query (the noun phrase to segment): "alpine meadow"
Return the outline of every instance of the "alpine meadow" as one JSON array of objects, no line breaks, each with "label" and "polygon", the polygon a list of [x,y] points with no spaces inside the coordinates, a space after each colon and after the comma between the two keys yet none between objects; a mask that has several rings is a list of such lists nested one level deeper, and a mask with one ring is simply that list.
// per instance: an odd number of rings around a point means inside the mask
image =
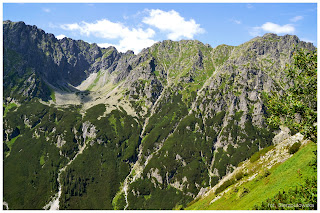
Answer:
[{"label": "alpine meadow", "polygon": [[66,37],[59,39],[36,26],[17,21],[5,20],[3,26],[3,209],[26,210],[34,209],[85,210],[171,210],[175,209],[202,210],[240,210],[317,209],[317,48],[311,43],[300,40],[296,35],[265,33],[237,46],[221,44],[214,47],[194,39],[158,41],[137,53],[130,50],[123,52],[112,46],[106,47]]}]

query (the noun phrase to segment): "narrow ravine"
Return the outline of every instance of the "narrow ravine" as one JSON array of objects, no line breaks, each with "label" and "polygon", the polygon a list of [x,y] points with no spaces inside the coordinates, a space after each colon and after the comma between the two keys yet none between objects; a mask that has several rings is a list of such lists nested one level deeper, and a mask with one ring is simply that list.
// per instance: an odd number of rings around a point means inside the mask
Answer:
[{"label": "narrow ravine", "polygon": [[165,91],[167,88],[166,86],[162,91],[158,98],[157,99],[154,103],[150,111],[150,116],[146,118],[146,119],[142,128],[141,135],[140,133],[140,137],[141,139],[145,131],[145,129],[149,122],[149,118],[153,116],[155,112],[155,110],[157,106],[159,101],[162,97],[165,92]]},{"label": "narrow ravine", "polygon": [[[128,191],[129,185],[133,182],[138,178],[139,178],[142,173],[144,168],[148,163],[148,162],[151,158],[153,154],[150,155],[146,160],[143,166],[141,165],[142,161],[142,151],[143,149],[142,144],[140,144],[139,149],[138,159],[132,167],[130,172],[128,176],[125,178],[121,192],[122,190],[124,193],[126,204],[124,208],[125,211],[128,208],[129,204],[127,196],[128,196]],[[134,176],[133,174],[132,176],[134,170],[135,172]]]},{"label": "narrow ravine", "polygon": [[[127,177],[125,178],[121,192],[122,190],[124,193],[126,204],[126,205],[124,208],[125,211],[127,209],[129,205],[127,197],[128,195],[128,188],[130,183],[136,180],[137,177],[139,177],[143,170],[143,166],[141,166],[142,156],[142,152],[143,148],[142,144],[140,144],[139,149],[138,158],[134,165],[131,168],[131,170]],[[162,97],[165,92],[166,88],[166,86],[162,91],[160,95],[155,102],[152,107],[150,111],[151,111],[150,116],[146,118],[140,136],[140,138],[142,138],[145,131],[145,129],[149,121],[149,119],[154,113],[159,101]],[[146,165],[148,162],[149,158],[148,158],[145,163],[144,165]],[[136,175],[132,176],[132,172],[135,171],[135,174]]]},{"label": "narrow ravine", "polygon": [[128,207],[129,205],[128,200],[127,196],[128,198],[128,191],[127,193],[128,187],[127,178],[124,183],[124,187],[123,188],[125,196],[126,206],[124,208],[125,211]]},{"label": "narrow ravine", "polygon": [[60,179],[62,172],[64,172],[69,165],[76,159],[79,154],[83,154],[82,153],[86,147],[86,141],[84,141],[84,145],[82,146],[72,160],[69,161],[64,167],[60,169],[58,174],[57,181],[59,186],[59,190],[48,204],[43,207],[43,209],[48,210],[59,210],[59,200],[61,196],[62,192],[62,185]]},{"label": "narrow ravine", "polygon": [[[137,177],[139,177],[143,170],[143,167],[140,165],[142,160],[142,152],[143,148],[142,144],[140,144],[139,149],[138,159],[131,168],[130,172],[125,179],[123,183],[123,186],[121,191],[125,192],[124,193],[126,204],[124,208],[125,211],[127,209],[129,205],[127,195],[128,197],[128,190],[129,184],[133,182]],[[133,171],[135,171],[135,175],[131,175],[133,174]],[[142,132],[141,134],[140,137],[142,136]],[[145,131],[141,131],[143,132]]]}]

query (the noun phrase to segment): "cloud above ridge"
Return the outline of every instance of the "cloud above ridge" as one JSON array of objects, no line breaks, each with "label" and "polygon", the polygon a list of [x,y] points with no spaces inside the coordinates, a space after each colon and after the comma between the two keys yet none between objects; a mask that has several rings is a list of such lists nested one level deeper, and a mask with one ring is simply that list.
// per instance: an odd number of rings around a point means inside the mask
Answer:
[{"label": "cloud above ridge", "polygon": [[60,40],[64,38],[65,37],[67,37],[65,35],[61,34],[55,37]]},{"label": "cloud above ridge", "polygon": [[117,22],[112,22],[106,19],[102,19],[92,23],[85,22],[61,25],[62,29],[70,31],[76,31],[83,35],[88,36],[86,37],[93,36],[108,39],[119,39],[119,45],[111,45],[117,47],[120,51],[133,50],[136,52],[138,52],[144,47],[151,45],[157,41],[150,39],[155,35],[155,31],[150,28],[145,29],[139,28],[133,28],[131,29],[121,23]]},{"label": "cloud above ridge", "polygon": [[267,22],[265,23],[259,27],[255,27],[251,28],[250,32],[250,35],[254,36],[258,36],[262,34],[264,32],[274,33],[279,34],[291,34],[295,32],[295,27],[291,24],[282,25],[282,26],[271,22]]},{"label": "cloud above ridge", "polygon": [[[165,33],[166,39],[179,40],[183,38],[189,39],[193,39],[194,36],[206,32],[194,19],[187,20],[174,10],[166,11],[155,9],[151,10],[144,10],[141,14],[145,14],[140,21],[140,24],[136,24],[133,28],[123,23],[119,22],[113,22],[107,19],[103,19],[92,22],[88,22],[84,21],[77,23],[63,24],[59,27],[67,31],[71,31],[87,37],[95,37],[105,39],[107,42],[97,42],[100,47],[107,47],[107,45],[116,47],[119,51],[124,52],[128,50],[133,50],[136,54],[144,48],[148,47],[157,42],[155,38],[158,32]],[[128,20],[125,17],[124,20]]]},{"label": "cloud above ridge", "polygon": [[149,16],[143,18],[142,22],[151,26],[155,27],[164,32],[167,32],[167,39],[178,40],[182,38],[193,39],[194,36],[198,34],[204,33],[205,31],[204,29],[200,27],[200,24],[197,24],[195,20],[191,19],[188,21],[177,12],[173,10],[169,11],[168,12],[157,9],[151,9],[153,10],[148,10],[149,14]]}]

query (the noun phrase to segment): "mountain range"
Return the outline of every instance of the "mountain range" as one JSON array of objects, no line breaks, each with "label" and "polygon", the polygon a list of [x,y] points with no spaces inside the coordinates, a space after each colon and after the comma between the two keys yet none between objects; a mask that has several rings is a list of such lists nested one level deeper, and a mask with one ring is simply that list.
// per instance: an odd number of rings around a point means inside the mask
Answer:
[{"label": "mountain range", "polygon": [[97,45],[69,38],[58,39],[38,28],[21,22],[3,21],[3,102],[4,106],[3,129],[4,162],[3,166],[4,200],[10,209],[172,209],[178,206],[184,207],[196,198],[204,194],[237,168],[238,164],[248,159],[255,153],[273,144],[273,137],[281,131],[266,124],[267,113],[265,95],[274,92],[282,93],[287,89],[278,84],[280,80],[286,81],[284,70],[287,64],[291,64],[294,51],[299,48],[316,50],[312,44],[301,41],[294,35],[279,36],[269,33],[237,46],[220,45],[214,48],[197,40],[166,41],[158,42],[136,54],[131,50],[121,54],[115,47],[101,48]]}]

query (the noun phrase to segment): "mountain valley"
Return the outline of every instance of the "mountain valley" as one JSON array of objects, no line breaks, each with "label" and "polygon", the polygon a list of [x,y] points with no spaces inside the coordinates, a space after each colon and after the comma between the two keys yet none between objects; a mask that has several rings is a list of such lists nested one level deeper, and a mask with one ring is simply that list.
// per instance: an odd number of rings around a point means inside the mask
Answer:
[{"label": "mountain valley", "polygon": [[[256,153],[275,144],[275,138],[279,138],[284,131],[275,126],[268,125],[266,118],[268,114],[266,94],[276,93],[283,94],[288,88],[281,86],[280,81],[291,83],[284,71],[288,64],[292,64],[294,53],[297,49],[317,50],[312,44],[301,41],[294,35],[279,36],[269,33],[237,46],[220,45],[214,48],[197,40],[166,41],[158,42],[136,54],[131,50],[121,54],[115,47],[101,48],[97,45],[69,38],[58,39],[38,28],[21,22],[3,21],[3,28],[3,170],[3,199],[9,209],[164,209],[200,208],[195,203],[202,195],[213,199],[212,190],[234,174]],[[309,147],[309,154],[316,149],[314,143],[305,139],[299,152]],[[297,133],[286,129],[286,137],[279,141],[284,141]],[[298,152],[287,156],[281,163],[297,158]],[[285,154],[294,143],[288,142]],[[206,200],[206,208],[212,208]]]}]

